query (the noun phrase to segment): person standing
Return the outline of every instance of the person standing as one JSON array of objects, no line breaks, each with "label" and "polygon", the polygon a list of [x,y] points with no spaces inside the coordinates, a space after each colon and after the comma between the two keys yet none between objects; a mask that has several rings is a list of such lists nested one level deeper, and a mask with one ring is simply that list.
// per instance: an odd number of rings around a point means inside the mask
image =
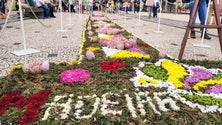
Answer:
[{"label": "person standing", "polygon": [[176,0],[175,5],[175,13],[178,14],[176,13],[181,13],[182,11],[182,3],[183,5],[182,0]]},{"label": "person standing", "polygon": [[99,0],[99,9],[97,10],[102,11],[103,9],[103,0]]},{"label": "person standing", "polygon": [[93,12],[93,0],[88,0],[88,11],[90,16],[92,16]]},{"label": "person standing", "polygon": [[123,7],[126,14],[128,14],[129,4],[127,0],[123,3]]},{"label": "person standing", "polygon": [[151,18],[152,9],[154,4],[154,0],[146,0],[145,6],[146,5],[147,6],[148,16],[149,14],[148,18]]},{"label": "person standing", "polygon": [[159,0],[155,0],[154,2],[153,9],[153,18],[157,18],[157,11],[160,6],[160,4]]},{"label": "person standing", "polygon": [[132,11],[133,7],[133,2],[130,0],[129,3],[129,11]]},{"label": "person standing", "polygon": [[94,3],[97,11],[98,10],[99,12],[99,6],[100,8],[99,4],[99,0],[95,0]]},{"label": "person standing", "polygon": [[134,9],[133,9],[135,14],[136,11],[138,14],[139,10],[138,6],[138,2],[139,1],[135,0],[133,2]]},{"label": "person standing", "polygon": [[[197,8],[197,11],[195,15],[193,20],[192,21],[192,25],[195,25],[196,22],[197,12],[199,17],[200,23],[201,25],[205,25],[207,10],[207,5],[206,0],[200,0],[199,5]],[[205,32],[204,39],[210,40],[212,38],[207,34],[206,29],[204,33],[204,28],[200,28],[201,34],[201,38]],[[189,10],[190,8],[190,17],[191,15],[193,10],[194,4],[194,0],[191,0],[190,3]],[[191,30],[190,37],[195,39],[196,38],[194,28],[191,28]]]},{"label": "person standing", "polygon": [[120,0],[117,0],[115,3],[115,10],[116,12],[115,13],[121,14],[119,12],[121,9],[121,5]]},{"label": "person standing", "polygon": [[83,13],[83,3],[82,5],[83,1],[82,0],[78,0],[78,11],[79,13]]},{"label": "person standing", "polygon": [[88,8],[87,10],[88,6],[88,0],[82,0],[83,9],[83,13],[86,12],[87,14]]},{"label": "person standing", "polygon": [[76,1],[72,0],[69,0],[69,3],[68,6],[69,4],[68,8],[69,6],[68,12],[71,11],[69,12],[74,12],[74,2]]},{"label": "person standing", "polygon": [[0,0],[0,19],[5,19],[7,17],[8,13],[7,0]]},{"label": "person standing", "polygon": [[114,13],[115,5],[114,0],[111,0],[110,8],[110,12],[113,13]]}]

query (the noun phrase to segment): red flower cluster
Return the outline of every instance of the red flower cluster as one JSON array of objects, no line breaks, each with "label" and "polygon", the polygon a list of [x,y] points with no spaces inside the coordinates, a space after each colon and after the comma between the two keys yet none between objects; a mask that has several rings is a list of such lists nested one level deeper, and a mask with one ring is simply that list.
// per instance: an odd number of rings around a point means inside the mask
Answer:
[{"label": "red flower cluster", "polygon": [[52,92],[49,90],[43,90],[36,94],[34,94],[32,95],[27,98],[23,97],[19,91],[12,91],[7,93],[5,97],[0,98],[0,114],[1,116],[4,112],[5,111],[9,109],[11,103],[13,106],[17,108],[21,108],[27,105],[27,109],[26,110],[22,116],[19,120],[19,124],[23,125],[26,124],[38,121],[39,120],[38,115],[40,112],[41,106],[46,103],[44,102],[48,99],[48,95]]},{"label": "red flower cluster", "polygon": [[100,64],[100,67],[104,70],[113,71],[113,72],[121,68],[123,68],[127,65],[122,61],[114,60],[112,61],[107,61]]},{"label": "red flower cluster", "polygon": [[146,48],[150,46],[149,45],[145,43],[141,43],[139,44],[138,45],[138,46]]}]

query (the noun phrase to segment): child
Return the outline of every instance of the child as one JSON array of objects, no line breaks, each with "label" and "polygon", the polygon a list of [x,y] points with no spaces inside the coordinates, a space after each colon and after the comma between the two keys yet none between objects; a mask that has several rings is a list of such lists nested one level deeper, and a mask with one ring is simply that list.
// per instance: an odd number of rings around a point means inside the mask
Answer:
[{"label": "child", "polygon": [[160,6],[160,4],[159,0],[155,0],[154,2],[153,9],[153,18],[157,18],[157,10]]}]

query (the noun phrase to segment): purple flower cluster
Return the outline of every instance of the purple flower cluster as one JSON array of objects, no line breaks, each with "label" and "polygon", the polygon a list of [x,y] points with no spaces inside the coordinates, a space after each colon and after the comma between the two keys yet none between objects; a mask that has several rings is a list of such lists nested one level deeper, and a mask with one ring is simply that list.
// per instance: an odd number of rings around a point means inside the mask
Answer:
[{"label": "purple flower cluster", "polygon": [[192,84],[201,80],[203,80],[211,78],[213,75],[213,74],[208,71],[204,69],[200,68],[196,67],[198,68],[193,68],[191,69],[193,73],[193,75],[185,78],[184,82],[185,84],[185,88],[187,89],[191,89],[191,84]]},{"label": "purple flower cluster", "polygon": [[222,93],[222,85],[215,85],[211,87],[207,90],[207,93],[212,93],[217,94]]},{"label": "purple flower cluster", "polygon": [[147,54],[140,49],[134,46],[128,49],[128,50],[132,52],[135,52],[145,55]]}]

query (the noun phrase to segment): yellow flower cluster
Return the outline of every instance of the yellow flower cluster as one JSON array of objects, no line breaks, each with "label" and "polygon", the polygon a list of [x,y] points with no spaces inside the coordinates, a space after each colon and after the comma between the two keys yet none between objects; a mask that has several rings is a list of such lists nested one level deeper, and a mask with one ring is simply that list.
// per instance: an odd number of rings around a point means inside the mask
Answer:
[{"label": "yellow flower cluster", "polygon": [[22,65],[20,63],[19,65],[11,66],[10,68],[10,72],[14,72],[15,70],[23,68],[22,67]]},{"label": "yellow flower cluster", "polygon": [[186,71],[181,65],[176,63],[169,60],[165,60],[162,62],[162,66],[166,71],[167,69],[168,75],[169,76],[167,80],[168,82],[172,82],[176,88],[180,88],[184,86],[184,83],[181,82],[180,79],[184,79],[184,77],[188,75]]},{"label": "yellow flower cluster", "polygon": [[113,38],[113,35],[109,35],[101,34],[100,33],[99,38],[107,40],[111,38],[112,36]]},{"label": "yellow flower cluster", "polygon": [[89,46],[91,47],[87,47],[86,49],[92,51],[96,51],[101,49],[99,47],[95,47]]},{"label": "yellow flower cluster", "polygon": [[83,58],[82,56],[84,43],[86,42],[85,36],[86,28],[86,24],[84,27],[82,37],[83,35],[82,39],[82,43],[80,45],[79,54],[80,56],[77,62],[79,63],[77,64],[80,64]]},{"label": "yellow flower cluster", "polygon": [[[79,54],[80,55],[81,55],[83,51],[83,47],[86,40],[85,37],[82,37],[82,42],[80,45]],[[86,28],[84,28],[83,33],[83,35],[82,36],[85,36]]]},{"label": "yellow flower cluster", "polygon": [[204,80],[199,82],[193,86],[193,89],[197,91],[199,93],[203,93],[198,89],[201,88],[208,88],[210,84],[211,85],[218,84],[222,84],[222,79],[218,80],[210,79],[206,81]]},{"label": "yellow flower cluster", "polygon": [[70,65],[73,65],[78,64],[78,61],[74,59],[70,61]]},{"label": "yellow flower cluster", "polygon": [[138,77],[138,81],[137,79],[138,83],[140,83],[144,85],[148,84],[148,83],[152,84],[156,84],[155,85],[160,83],[156,80],[151,79],[147,78],[144,78],[140,77],[139,79]]},{"label": "yellow flower cluster", "polygon": [[149,55],[145,55],[135,52],[131,52],[126,50],[122,50],[122,51],[115,53],[110,56],[110,58],[144,58],[148,59],[151,57]]}]

